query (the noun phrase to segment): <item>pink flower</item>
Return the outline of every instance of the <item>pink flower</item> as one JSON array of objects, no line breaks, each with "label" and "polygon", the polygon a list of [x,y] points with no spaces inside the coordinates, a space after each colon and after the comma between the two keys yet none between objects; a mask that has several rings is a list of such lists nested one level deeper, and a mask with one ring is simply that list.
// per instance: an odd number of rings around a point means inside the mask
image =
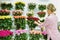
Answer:
[{"label": "pink flower", "polygon": [[16,30],[16,34],[18,35],[28,32],[26,30]]},{"label": "pink flower", "polygon": [[13,34],[14,33],[9,30],[0,30],[0,37],[4,37],[9,36]]}]

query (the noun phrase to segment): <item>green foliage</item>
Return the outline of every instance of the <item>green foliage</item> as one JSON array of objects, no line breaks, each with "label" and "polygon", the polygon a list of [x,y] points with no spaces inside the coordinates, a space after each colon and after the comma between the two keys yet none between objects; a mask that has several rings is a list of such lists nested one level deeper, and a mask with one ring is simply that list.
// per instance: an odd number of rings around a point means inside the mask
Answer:
[{"label": "green foliage", "polygon": [[15,5],[15,9],[20,10],[18,9],[24,10],[24,8],[25,4],[21,2],[17,2]]},{"label": "green foliage", "polygon": [[11,10],[12,6],[13,7],[11,3],[5,4],[7,3],[1,3],[1,7],[2,9],[6,9]]},{"label": "green foliage", "polygon": [[43,35],[39,34],[30,34],[30,39],[28,40],[39,40],[39,38],[43,38]]},{"label": "green foliage", "polygon": [[30,3],[29,2],[28,7],[30,10],[34,10],[36,6],[36,4],[34,3]]},{"label": "green foliage", "polygon": [[0,19],[0,29],[11,29],[12,25],[12,21],[11,18],[7,18],[9,19]]},{"label": "green foliage", "polygon": [[17,18],[19,19],[15,19],[16,29],[22,28],[20,29],[25,29],[25,26],[26,22],[25,18]]},{"label": "green foliage", "polygon": [[46,5],[38,5],[38,9],[42,11],[46,9]]},{"label": "green foliage", "polygon": [[24,34],[16,35],[14,40],[27,40],[28,36],[27,38],[26,33],[22,33]]}]

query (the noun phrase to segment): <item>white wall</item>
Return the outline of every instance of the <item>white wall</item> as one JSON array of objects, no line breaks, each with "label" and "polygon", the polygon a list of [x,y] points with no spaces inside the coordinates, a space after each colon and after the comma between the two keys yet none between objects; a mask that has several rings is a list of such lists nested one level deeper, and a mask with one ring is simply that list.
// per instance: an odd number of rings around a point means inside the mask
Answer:
[{"label": "white wall", "polygon": [[[46,5],[50,3],[53,3],[54,4],[56,8],[56,12],[58,19],[59,22],[60,20],[60,7],[59,3],[60,5],[60,0],[0,0],[1,3],[1,1],[4,2],[11,2],[13,4],[18,1],[23,1],[27,4],[30,2],[33,2],[38,4],[36,5],[41,4],[46,4]],[[28,11],[26,9],[28,8],[25,8],[24,14],[25,16]],[[36,12],[35,13],[35,14],[37,17]],[[37,11],[39,10],[34,10]],[[27,6],[28,5],[26,5],[26,6]]]}]

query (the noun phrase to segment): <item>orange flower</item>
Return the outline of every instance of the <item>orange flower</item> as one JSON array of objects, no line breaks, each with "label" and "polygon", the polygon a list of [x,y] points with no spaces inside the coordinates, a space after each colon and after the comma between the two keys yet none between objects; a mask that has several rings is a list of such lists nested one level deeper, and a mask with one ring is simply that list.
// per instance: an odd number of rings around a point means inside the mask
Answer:
[{"label": "orange flower", "polygon": [[15,19],[20,18],[28,18],[25,16],[14,16],[14,18],[17,18]]}]

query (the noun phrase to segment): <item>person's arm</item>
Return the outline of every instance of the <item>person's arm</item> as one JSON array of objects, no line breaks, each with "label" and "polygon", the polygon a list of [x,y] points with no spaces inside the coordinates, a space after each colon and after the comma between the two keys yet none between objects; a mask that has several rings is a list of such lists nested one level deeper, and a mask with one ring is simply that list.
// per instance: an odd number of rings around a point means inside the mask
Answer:
[{"label": "person's arm", "polygon": [[47,17],[43,23],[39,22],[41,23],[39,23],[35,21],[34,23],[41,27],[46,26],[49,24],[49,19]]}]

